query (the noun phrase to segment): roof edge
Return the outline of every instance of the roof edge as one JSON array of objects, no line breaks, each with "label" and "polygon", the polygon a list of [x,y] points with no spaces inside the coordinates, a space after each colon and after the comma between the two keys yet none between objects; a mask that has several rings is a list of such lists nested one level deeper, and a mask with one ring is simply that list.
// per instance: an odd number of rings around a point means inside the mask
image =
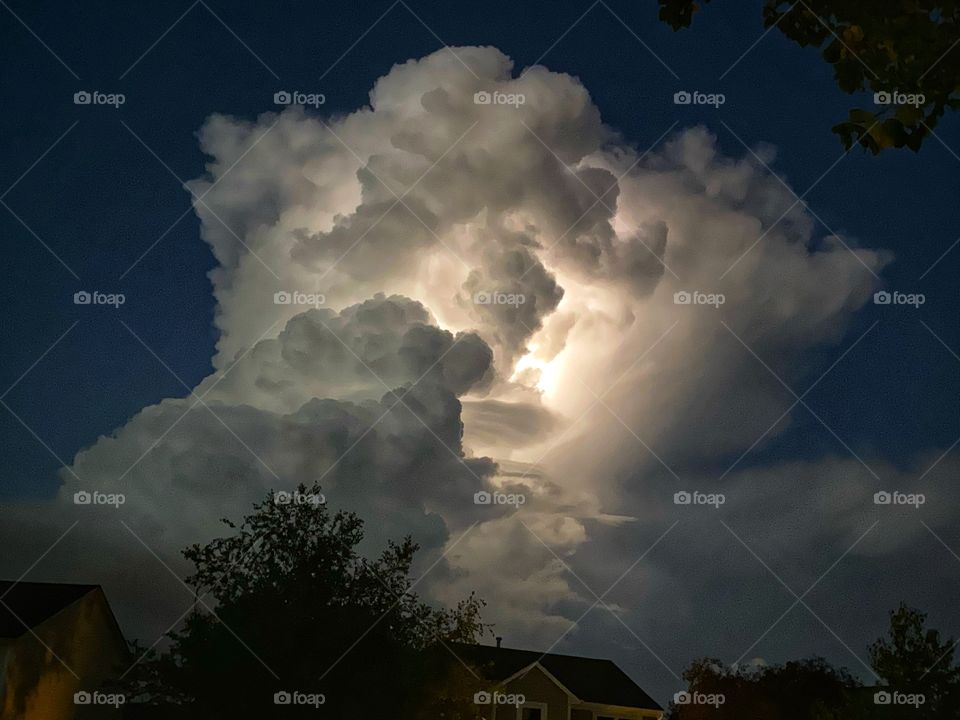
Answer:
[{"label": "roof edge", "polygon": [[537,660],[513,674],[513,675],[501,681],[504,685],[514,680],[524,676],[533,669],[537,668],[542,672],[555,684],[569,696],[573,700],[579,703],[583,702],[571,691],[554,675]]}]

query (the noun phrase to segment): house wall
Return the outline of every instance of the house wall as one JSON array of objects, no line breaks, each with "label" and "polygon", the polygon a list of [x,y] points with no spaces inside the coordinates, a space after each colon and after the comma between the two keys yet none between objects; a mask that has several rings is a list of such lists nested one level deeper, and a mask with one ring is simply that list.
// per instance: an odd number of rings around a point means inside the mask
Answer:
[{"label": "house wall", "polygon": [[74,693],[81,690],[94,691],[102,682],[123,672],[127,655],[126,647],[101,590],[97,589],[33,629],[37,637],[28,632],[15,640],[6,642],[6,660],[3,678],[0,682],[0,720],[79,720],[120,717],[112,708],[74,705]]},{"label": "house wall", "polygon": [[[538,667],[534,667],[529,672],[507,684],[504,691],[508,694],[523,694],[528,702],[547,703],[547,720],[568,720],[569,702],[569,696],[559,687]],[[514,708],[497,707],[496,720],[514,720],[516,716]]]},{"label": "house wall", "polygon": [[600,717],[618,720],[659,720],[663,715],[662,711],[640,709],[594,703],[583,703],[572,707],[571,714],[571,720],[595,720]]},{"label": "house wall", "polygon": [[7,669],[8,661],[12,654],[13,646],[13,642],[8,640],[0,639],[0,704],[4,696],[6,681]]}]

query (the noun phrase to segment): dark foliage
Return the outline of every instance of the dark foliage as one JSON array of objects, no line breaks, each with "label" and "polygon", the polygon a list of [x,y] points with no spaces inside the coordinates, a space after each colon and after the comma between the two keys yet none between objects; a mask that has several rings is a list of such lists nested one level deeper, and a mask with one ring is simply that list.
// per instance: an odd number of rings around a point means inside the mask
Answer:
[{"label": "dark foliage", "polygon": [[938,631],[925,628],[926,615],[902,605],[891,614],[888,634],[870,647],[870,659],[875,674],[870,685],[864,685],[843,669],[836,669],[820,658],[790,662],[783,665],[737,668],[725,667],[719,660],[705,658],[694,661],[684,675],[692,702],[670,703],[667,720],[739,720],[743,718],[771,720],[955,720],[960,717],[960,670],[953,665],[953,640],[941,640]]},{"label": "dark foliage", "polygon": [[[832,66],[838,88],[849,94],[864,90],[874,93],[874,103],[867,109],[853,108],[847,118],[832,127],[847,150],[857,143],[875,154],[884,149],[906,147],[916,151],[929,136],[947,109],[960,109],[960,3],[956,0],[768,0],[763,7],[763,27],[774,26],[789,39],[804,47],[812,46],[820,49],[823,60]],[[659,17],[675,30],[689,26],[701,5],[693,0],[659,0]]]},{"label": "dark foliage", "polygon": [[[180,630],[171,634],[171,648],[161,653],[148,653],[128,687],[132,708],[163,707],[162,713],[144,717],[223,718],[380,716],[385,717],[471,717],[460,700],[468,688],[456,687],[464,681],[449,670],[453,658],[443,651],[446,643],[475,642],[486,629],[479,617],[483,603],[472,595],[452,610],[434,610],[411,592],[410,572],[417,547],[409,538],[389,545],[375,561],[367,561],[356,550],[363,537],[363,522],[352,513],[332,513],[322,504],[309,502],[278,504],[267,498],[238,526],[223,520],[235,533],[183,552],[197,567],[190,581],[201,599]],[[275,693],[324,696],[320,707],[275,704]],[[300,488],[300,498],[319,494],[319,489]]]}]

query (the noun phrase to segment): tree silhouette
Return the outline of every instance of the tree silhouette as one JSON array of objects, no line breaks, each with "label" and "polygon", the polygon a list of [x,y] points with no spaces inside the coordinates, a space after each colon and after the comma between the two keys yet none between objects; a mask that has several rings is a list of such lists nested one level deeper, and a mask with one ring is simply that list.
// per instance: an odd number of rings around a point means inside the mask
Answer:
[{"label": "tree silhouette", "polygon": [[[207,591],[216,602],[200,603],[179,631],[172,633],[170,649],[147,655],[127,689],[145,717],[248,718],[300,716],[308,710],[312,717],[418,717],[443,704],[448,718],[469,717],[472,709],[457,703],[464,696],[463,679],[450,673],[449,642],[476,642],[487,627],[479,619],[483,603],[471,594],[454,609],[433,609],[411,592],[410,570],[418,547],[408,538],[389,545],[376,560],[366,561],[357,549],[363,537],[363,522],[351,512],[331,513],[324,504],[313,501],[320,489],[299,487],[293,502],[277,503],[269,496],[238,526],[223,520],[235,533],[183,551],[197,570],[188,580],[202,596]],[[276,704],[276,693],[289,693],[291,705]],[[153,716],[142,708],[164,708]]]},{"label": "tree silhouette", "polygon": [[[937,630],[925,628],[926,615],[902,604],[890,616],[888,632],[869,647],[871,663],[882,685],[865,686],[844,669],[835,669],[822,658],[794,661],[781,665],[750,667],[730,667],[715,659],[703,658],[694,661],[683,675],[689,686],[688,696],[669,704],[667,720],[738,720],[744,718],[767,720],[953,720],[960,718],[960,669],[953,665],[955,643],[951,639],[942,640]],[[923,700],[909,704],[910,697]]]},{"label": "tree silhouette", "polygon": [[890,612],[890,625],[887,636],[876,641],[870,648],[871,664],[890,690],[906,694],[922,694],[925,702],[918,708],[907,706],[900,715],[919,719],[932,718],[960,718],[960,669],[953,665],[955,642],[951,639],[941,640],[938,630],[925,628],[926,615],[901,603],[897,610]]},{"label": "tree silhouette", "polygon": [[[670,702],[667,715],[670,720],[730,720],[746,718],[761,720],[806,720],[823,717],[824,710],[832,708],[848,708],[857,696],[858,682],[844,670],[836,670],[821,658],[788,662],[783,665],[752,667],[728,667],[715,659],[703,658],[693,662],[683,675],[689,684],[688,702]],[[843,715],[851,719],[859,716]]]},{"label": "tree silhouette", "polygon": [[[960,109],[960,4],[954,0],[767,0],[763,9],[763,27],[774,27],[799,46],[821,48],[823,60],[833,66],[835,79],[839,88],[849,94],[865,90],[874,93],[874,102],[870,109],[851,108],[846,119],[832,127],[847,150],[857,143],[877,155],[882,149],[907,147],[917,152],[947,109]],[[675,30],[689,26],[704,0],[658,0],[660,7],[659,17]]]}]

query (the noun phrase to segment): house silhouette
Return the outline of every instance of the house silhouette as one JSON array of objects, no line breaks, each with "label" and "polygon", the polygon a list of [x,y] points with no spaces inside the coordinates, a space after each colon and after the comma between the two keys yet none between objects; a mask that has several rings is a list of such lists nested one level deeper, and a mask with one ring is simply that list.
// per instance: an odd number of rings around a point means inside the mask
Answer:
[{"label": "house silhouette", "polygon": [[72,584],[0,581],[0,720],[69,720],[119,716],[117,708],[94,702],[94,693],[98,693],[103,682],[117,677],[129,663],[126,643],[100,586]]},{"label": "house silhouette", "polygon": [[487,687],[476,694],[474,700],[486,720],[659,720],[663,715],[663,709],[611,660],[590,658],[499,647],[451,643],[449,648],[458,659],[476,669]]},{"label": "house silhouette", "polygon": [[[119,717],[124,709],[148,716],[150,708],[124,707],[98,701],[105,698],[104,683],[118,678],[131,663],[126,643],[100,586],[71,584],[0,581],[0,720],[80,720]],[[663,709],[611,660],[471,644],[449,644],[444,652],[446,662],[471,673],[470,691],[477,714],[488,720],[662,720]],[[161,709],[165,718],[173,708]]]}]

